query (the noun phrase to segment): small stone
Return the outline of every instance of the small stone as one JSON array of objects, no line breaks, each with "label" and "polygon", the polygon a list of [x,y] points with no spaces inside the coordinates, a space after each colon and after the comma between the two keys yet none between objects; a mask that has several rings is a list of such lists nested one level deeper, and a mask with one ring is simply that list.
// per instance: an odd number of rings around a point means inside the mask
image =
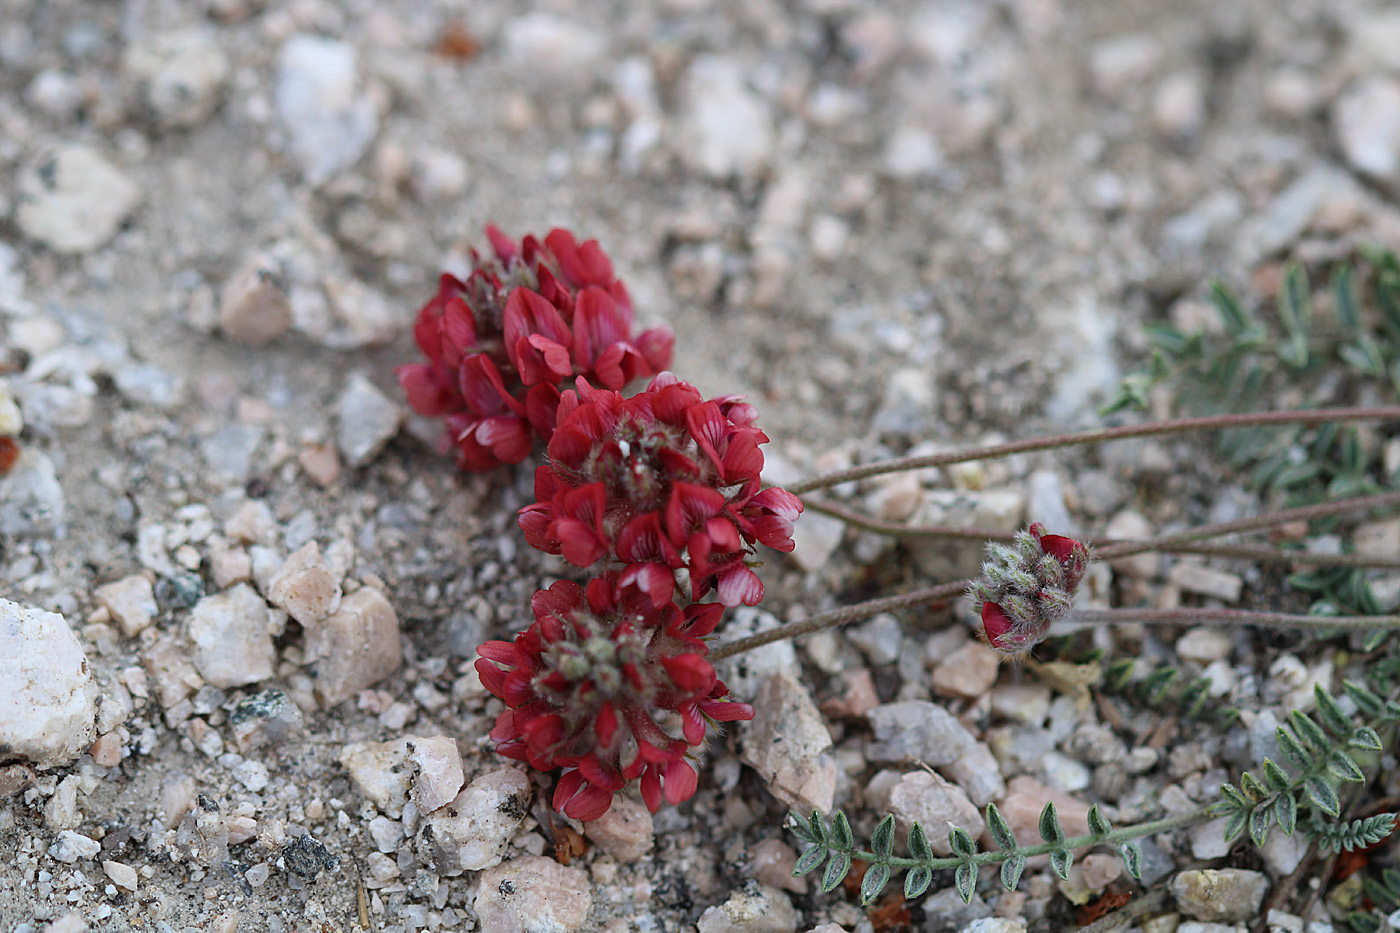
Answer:
[{"label": "small stone", "polygon": [[1332,114],[1336,137],[1346,159],[1359,172],[1392,186],[1400,186],[1400,81],[1390,77],[1372,75],[1361,79],[1349,87],[1334,101]]},{"label": "small stone", "polygon": [[296,621],[308,627],[324,620],[341,605],[342,591],[336,569],[322,556],[316,543],[310,542],[292,554],[272,577],[267,588],[268,601],[273,605],[283,609]]},{"label": "small stone", "polygon": [[372,587],[363,587],[343,599],[337,611],[308,630],[306,641],[306,657],[316,679],[315,693],[323,709],[335,706],[397,670],[402,662],[398,619],[393,607],[380,591]]},{"label": "small stone", "polygon": [[200,451],[209,466],[224,478],[236,482],[245,482],[253,471],[255,453],[268,435],[266,426],[234,422],[227,425],[200,441]]},{"label": "small stone", "polygon": [[257,793],[265,789],[270,782],[271,776],[268,768],[261,761],[245,760],[232,769],[231,774],[234,780],[252,792]]},{"label": "small stone", "polygon": [[870,760],[891,762],[918,761],[937,768],[951,764],[978,744],[974,736],[943,707],[927,701],[912,700],[884,704],[871,711],[868,717],[877,742],[870,745],[867,752]]},{"label": "small stone", "polygon": [[1023,920],[994,917],[988,917],[975,920],[960,929],[959,933],[1026,933],[1027,925]]},{"label": "small stone", "polygon": [[135,869],[124,863],[111,860],[107,860],[102,863],[103,870],[116,886],[128,892],[136,892],[138,885],[138,875]]},{"label": "small stone", "polygon": [[67,764],[78,757],[93,741],[96,699],[92,676],[84,651],[63,616],[0,599],[0,745],[6,758],[26,759],[41,770]]},{"label": "small stone", "polygon": [[1178,655],[1182,660],[1190,660],[1205,664],[1228,658],[1232,649],[1232,640],[1227,631],[1217,628],[1203,626],[1188,630],[1178,640],[1175,647]]},{"label": "small stone", "polygon": [[803,812],[818,810],[824,813],[831,809],[834,800],[837,766],[831,754],[832,740],[824,720],[807,691],[799,682],[781,672],[768,678],[753,700],[755,718],[742,726],[742,759],[756,769],[778,800]]},{"label": "small stone", "polygon": [[999,664],[999,657],[991,648],[979,641],[969,641],[934,667],[931,683],[935,692],[942,695],[975,699],[986,695],[997,679]]},{"label": "small stone", "polygon": [[303,727],[303,713],[285,692],[270,688],[253,695],[239,702],[228,715],[235,742],[242,753],[267,745],[278,746],[300,733]]},{"label": "small stone", "polygon": [[[1146,540],[1153,536],[1153,527],[1149,520],[1140,513],[1130,509],[1125,509],[1115,514],[1110,520],[1105,528],[1105,535],[1111,539],[1134,540]],[[1156,576],[1160,563],[1158,556],[1150,552],[1112,559],[1108,562],[1116,573],[1134,579],[1151,579]]]},{"label": "small stone", "polygon": [[102,767],[114,767],[120,764],[123,757],[123,744],[120,737],[116,733],[108,732],[98,737],[89,748],[89,753],[93,756],[94,763]]},{"label": "small stone", "polygon": [[107,243],[141,201],[141,191],[130,179],[95,150],[80,144],[63,144],[45,153],[21,174],[18,181],[15,216],[21,232],[59,253],[78,254],[90,252]]},{"label": "small stone", "polygon": [[1208,921],[1245,921],[1257,918],[1260,907],[1269,887],[1268,877],[1260,872],[1236,869],[1186,871],[1176,876],[1171,882],[1170,887],[1182,912],[1192,918]]},{"label": "small stone", "polygon": [[1155,72],[1161,59],[1162,51],[1160,44],[1153,36],[1143,33],[1134,33],[1116,37],[1099,43],[1090,51],[1090,68],[1095,88],[1099,93],[1107,97],[1116,97],[1129,85],[1143,81]]},{"label": "small stone", "polygon": [[787,894],[775,888],[750,880],[720,905],[708,908],[696,923],[697,933],[796,933],[798,916]]},{"label": "small stone", "polygon": [[767,167],[777,140],[767,101],[748,88],[742,68],[738,62],[712,55],[701,55],[696,58],[685,77],[681,91],[682,117],[678,133],[678,152],[682,160],[695,171],[721,180],[733,176],[751,179]]},{"label": "small stone", "polygon": [[253,499],[243,503],[226,522],[224,528],[225,533],[230,539],[246,544],[271,544],[277,538],[277,525],[267,504],[261,500]]},{"label": "small stone", "polygon": [[846,532],[846,524],[832,517],[809,511],[794,525],[793,532],[794,549],[790,554],[791,559],[804,571],[810,572],[823,568],[840,545]]},{"label": "small stone", "polygon": [[276,653],[270,633],[270,612],[265,602],[249,584],[241,583],[220,594],[204,597],[192,608],[189,625],[190,637],[194,645],[193,663],[206,682],[222,688],[245,685],[270,678],[275,669]]},{"label": "small stone", "polygon": [[1287,877],[1297,868],[1309,851],[1310,843],[1305,834],[1296,832],[1288,836],[1278,830],[1270,833],[1264,844],[1260,848],[1260,853],[1274,877]]},{"label": "small stone", "polygon": [[1100,891],[1121,876],[1123,869],[1122,861],[1116,856],[1100,853],[1093,853],[1084,857],[1080,862],[1082,868],[1084,883],[1092,891]]},{"label": "small stone", "polygon": [[210,540],[208,557],[210,569],[215,587],[222,590],[241,582],[248,582],[252,580],[252,565],[250,556],[244,548],[231,546],[221,537],[215,537]]},{"label": "small stone", "polygon": [[58,834],[58,839],[48,848],[49,855],[61,862],[71,865],[83,859],[91,859],[101,851],[101,843],[89,837],[72,830],[64,830]]},{"label": "small stone", "polygon": [[266,255],[253,255],[229,280],[224,288],[219,311],[219,324],[225,336],[234,342],[255,346],[265,345],[286,333],[292,325],[293,318],[286,284],[275,261]]},{"label": "small stone", "polygon": [[430,855],[434,868],[440,875],[455,876],[465,871],[480,871],[500,864],[522,822],[528,814],[531,795],[530,781],[523,772],[508,767],[477,777],[444,807],[429,815],[422,836],[422,843]]},{"label": "small stone", "polygon": [[591,886],[586,872],[579,868],[566,867],[545,856],[525,855],[485,870],[479,877],[472,906],[483,933],[572,933],[584,925],[592,905]]},{"label": "small stone", "polygon": [[994,715],[999,716],[1029,725],[1036,726],[1043,724],[1049,712],[1051,692],[1047,685],[1038,683],[999,685],[994,688],[991,695],[991,710]]},{"label": "small stone", "polygon": [[412,740],[409,747],[409,759],[417,768],[411,787],[411,795],[421,814],[431,814],[457,796],[464,783],[464,776],[461,756],[455,740],[447,736],[441,735]]},{"label": "small stone", "polygon": [[881,613],[863,625],[848,630],[847,638],[865,653],[871,664],[879,666],[892,663],[898,659],[902,640],[902,630],[896,617],[887,613]]},{"label": "small stone", "polygon": [[78,805],[79,781],[77,775],[70,775],[60,782],[44,808],[44,825],[51,830],[75,829],[82,823],[82,814]]},{"label": "small stone", "polygon": [[353,743],[345,746],[338,758],[362,793],[382,812],[395,819],[401,814],[407,801],[412,773],[408,758],[408,743],[415,737],[405,736],[398,739],[380,743]]},{"label": "small stone", "polygon": [[1170,580],[1184,591],[1221,600],[1227,603],[1239,602],[1244,580],[1237,574],[1210,567],[1196,561],[1182,560],[1173,566],[1170,575]]},{"label": "small stone", "polygon": [[344,41],[301,33],[288,39],[280,50],[275,95],[276,108],[288,134],[290,152],[300,164],[308,184],[319,186],[358,161],[370,146],[379,130],[379,115],[374,103],[360,88],[356,50]]},{"label": "small stone", "polygon": [[138,405],[145,405],[169,411],[181,401],[183,383],[179,378],[157,366],[145,363],[131,363],[122,366],[113,373],[113,382],[123,397]]},{"label": "small stone", "polygon": [[158,35],[128,48],[122,59],[125,69],[140,83],[143,101],[158,125],[167,129],[197,126],[209,118],[219,106],[224,85],[230,72],[230,64],[221,44],[212,37],[196,30],[182,30]]},{"label": "small stone", "polygon": [[1355,552],[1359,555],[1380,559],[1391,560],[1396,554],[1400,554],[1400,519],[1391,519],[1382,521],[1368,522],[1358,525],[1354,533],[1353,540]]},{"label": "small stone", "polygon": [[757,843],[750,851],[750,868],[755,879],[765,885],[790,891],[799,894],[806,894],[809,886],[806,877],[794,877],[793,871],[799,854],[791,847],[778,839],[766,839]]},{"label": "small stone", "polygon": [[1163,136],[1173,141],[1184,142],[1195,138],[1205,125],[1206,117],[1205,87],[1201,77],[1193,72],[1181,72],[1167,77],[1157,89],[1152,105],[1152,120],[1154,129]]},{"label": "small stone", "polygon": [[66,500],[53,464],[47,455],[30,447],[24,447],[7,472],[0,479],[0,538],[18,539],[51,536],[63,527],[66,510]]},{"label": "small stone", "polygon": [[397,433],[405,417],[404,409],[381,392],[375,385],[362,375],[355,375],[350,380],[338,403],[337,445],[347,464],[353,468],[361,467],[370,462]]},{"label": "small stone", "polygon": [[1008,793],[1000,804],[1000,808],[1017,840],[1039,838],[1039,817],[1047,801],[1053,801],[1066,836],[1070,837],[1088,834],[1088,805],[1063,791],[1053,790],[1022,774],[1008,781]]},{"label": "small stone", "polygon": [[953,854],[948,842],[948,834],[951,828],[960,827],[968,831],[975,840],[986,830],[983,818],[964,790],[939,776],[925,771],[904,774],[890,791],[888,805],[890,811],[896,818],[901,836],[907,834],[914,822],[921,824],[927,833],[929,844],[935,853],[945,856]]},{"label": "small stone", "polygon": [[541,69],[550,79],[568,78],[592,68],[607,50],[606,40],[602,35],[578,23],[544,12],[532,12],[509,21],[501,32],[506,55],[519,67],[532,70]]},{"label": "small stone", "polygon": [[309,477],[323,488],[329,488],[335,484],[341,473],[341,462],[336,447],[330,444],[310,444],[302,446],[297,455],[298,462]]},{"label": "small stone", "polygon": [[332,870],[338,866],[340,860],[331,854],[324,844],[308,835],[299,835],[283,847],[277,862],[278,867],[289,873],[311,881],[323,870]]},{"label": "small stone", "polygon": [[128,637],[133,637],[151,624],[158,610],[150,580],[142,574],[135,574],[102,586],[94,591],[94,597],[98,604],[106,608]]},{"label": "small stone", "polygon": [[88,933],[90,927],[82,915],[76,911],[69,911],[45,927],[43,933]]}]

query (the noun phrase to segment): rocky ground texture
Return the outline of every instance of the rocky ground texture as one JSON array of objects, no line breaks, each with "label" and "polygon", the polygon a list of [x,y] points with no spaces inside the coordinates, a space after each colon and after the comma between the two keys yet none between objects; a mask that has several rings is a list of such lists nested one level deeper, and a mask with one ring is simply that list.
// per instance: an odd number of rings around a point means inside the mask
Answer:
[{"label": "rocky ground texture", "polygon": [[[1365,241],[1400,247],[1400,12],[1379,0],[1242,0],[1238,3],[1032,0],[493,2],[329,0],[0,0],[0,433],[8,468],[0,479],[0,930],[429,930],[759,933],[873,928],[851,898],[792,879],[787,806],[847,808],[866,832],[875,813],[978,833],[991,800],[1028,839],[1043,801],[1053,797],[1071,834],[1095,801],[1119,824],[1190,809],[1269,746],[1275,722],[1336,675],[1334,658],[1235,631],[1129,632],[1130,650],[1213,677],[1213,694],[1246,710],[1237,734],[1172,730],[1145,713],[1110,718],[1079,683],[1003,664],[975,640],[968,606],[892,617],[745,656],[722,673],[759,716],[714,744],[695,799],[653,816],[626,799],[576,840],[540,801],[547,784],[495,756],[486,735],[497,709],[471,667],[475,645],[526,625],[529,595],[567,567],[524,546],[513,513],[532,498],[529,468],[466,477],[435,451],[438,426],[408,416],[391,369],[416,357],[407,331],[443,268],[461,271],[487,220],[516,235],[562,225],[603,242],[646,324],[676,329],[676,370],[708,394],[746,393],[770,436],[768,476],[778,482],[877,457],[1096,425],[1098,404],[1142,354],[1145,320],[1199,321],[1206,275],[1267,282],[1283,253],[1324,260]],[[884,519],[1132,535],[1257,510],[1254,497],[1202,468],[1197,447],[1154,443],[977,465],[838,491]],[[975,569],[979,548],[902,548],[809,513],[792,557],[769,555],[765,605],[733,614],[721,637]],[[1210,878],[1177,869],[1224,853],[1215,827],[1147,844],[1144,876],[1172,889],[1156,933],[1240,930],[1301,855],[1285,837],[1251,863]],[[965,907],[944,877],[908,919],[930,933],[1067,929],[1076,903],[1130,886],[1114,857],[1089,855],[1064,884],[1033,864],[1017,893],[989,889]],[[1089,599],[1240,601],[1267,584],[1246,566],[1148,557],[1095,568]],[[1367,529],[1368,540],[1400,548],[1394,522]]]}]

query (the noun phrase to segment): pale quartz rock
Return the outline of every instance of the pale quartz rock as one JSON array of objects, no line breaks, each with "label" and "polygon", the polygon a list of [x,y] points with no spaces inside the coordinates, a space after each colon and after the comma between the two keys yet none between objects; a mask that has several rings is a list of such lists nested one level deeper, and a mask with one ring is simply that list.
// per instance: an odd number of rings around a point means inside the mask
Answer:
[{"label": "pale quartz rock", "polygon": [[332,565],[322,557],[315,541],[308,543],[288,557],[271,579],[267,589],[268,600],[272,605],[286,610],[290,616],[304,626],[310,626],[325,619],[339,607],[342,594],[339,577]]},{"label": "pale quartz rock", "polygon": [[224,287],[219,312],[219,325],[225,336],[233,342],[254,346],[262,346],[275,340],[290,329],[293,318],[287,288],[277,263],[269,256],[257,254],[248,258],[230,278]]},{"label": "pale quartz rock", "polygon": [[247,544],[270,544],[277,539],[277,525],[267,504],[261,500],[251,499],[241,504],[225,523],[224,532],[230,540]]},{"label": "pale quartz rock", "polygon": [[750,880],[721,904],[707,909],[696,924],[698,933],[796,933],[798,916],[787,894],[775,888]]},{"label": "pale quartz rock", "polygon": [[79,860],[92,858],[100,852],[101,844],[96,840],[72,830],[63,830],[58,834],[58,838],[48,849],[49,855],[59,861],[69,865],[76,864]]},{"label": "pale quartz rock", "polygon": [[765,839],[754,845],[750,853],[750,863],[754,877],[763,884],[776,888],[782,888],[798,894],[805,894],[808,890],[807,876],[793,877],[793,870],[799,854],[785,842],[775,839]]},{"label": "pale quartz rock", "polygon": [[175,637],[168,633],[163,634],[142,653],[142,661],[155,689],[158,700],[162,708],[168,710],[180,703],[202,684],[202,680]]},{"label": "pale quartz rock", "polygon": [[473,906],[483,933],[572,933],[584,925],[592,905],[591,886],[586,872],[580,868],[565,867],[548,857],[527,855],[487,869],[479,876]]},{"label": "pale quartz rock", "polygon": [[345,746],[338,758],[362,793],[382,812],[396,819],[402,812],[408,796],[412,771],[409,761],[409,743],[418,737],[406,736],[398,739],[380,743],[353,743]]},{"label": "pale quartz rock", "polygon": [[134,574],[120,580],[98,587],[93,594],[98,604],[106,608],[128,637],[134,636],[149,626],[158,612],[151,581],[143,574]]},{"label": "pale quartz rock", "polygon": [[219,106],[231,66],[217,38],[197,30],[178,30],[157,35],[129,46],[123,57],[123,65],[126,71],[139,82],[143,101],[150,114],[161,127],[169,129],[194,127],[206,121]]},{"label": "pale quartz rock", "polygon": [[1183,871],[1172,880],[1170,886],[1179,908],[1187,917],[1206,921],[1243,921],[1255,919],[1269,887],[1268,877],[1260,872],[1237,869]]},{"label": "pale quartz rock", "polygon": [[75,760],[93,742],[96,707],[96,690],[85,653],[65,619],[61,615],[0,599],[0,746],[4,757],[25,759],[41,769],[60,766]]},{"label": "pale quartz rock", "polygon": [[753,766],[767,783],[770,790],[779,800],[804,812],[818,810],[824,813],[831,809],[834,798],[837,768],[831,752],[832,740],[824,720],[805,688],[787,674],[778,673],[769,678],[754,698],[755,719],[742,725],[743,760]]},{"label": "pale quartz rock", "polygon": [[103,870],[116,886],[128,892],[136,892],[138,885],[138,875],[136,869],[124,863],[112,860],[107,860],[102,863]]},{"label": "pale quartz rock", "polygon": [[998,655],[988,646],[979,641],[969,641],[935,667],[932,676],[932,683],[935,692],[942,695],[975,699],[982,697],[990,690],[997,678],[999,663]]},{"label": "pale quartz rock", "polygon": [[895,817],[901,837],[906,836],[915,821],[924,827],[931,849],[941,857],[953,854],[948,842],[948,833],[954,827],[964,828],[974,839],[979,837],[986,828],[983,818],[964,790],[935,774],[923,771],[904,774],[889,792],[889,808]]},{"label": "pale quartz rock", "polygon": [[25,235],[59,253],[74,254],[88,253],[102,246],[115,236],[121,225],[142,200],[142,191],[130,178],[94,149],[80,144],[63,144],[43,154],[20,175],[15,216],[20,229]]},{"label": "pale quartz rock", "polygon": [[315,693],[323,709],[335,706],[397,670],[402,660],[397,614],[387,599],[378,589],[366,586],[345,597],[337,611],[308,630],[306,642],[306,659],[312,666],[316,678]]},{"label": "pale quartz rock", "polygon": [[427,824],[421,834],[420,845],[440,875],[454,876],[466,871],[477,871],[493,868],[500,864],[529,808],[531,789],[529,779],[523,772],[508,767],[482,775],[475,779],[445,806],[427,817]]},{"label": "pale quartz rock", "polygon": [[654,842],[652,815],[643,804],[629,797],[618,795],[607,812],[598,819],[584,824],[584,834],[601,849],[620,863],[632,863],[651,850]]},{"label": "pale quartz rock", "polygon": [[421,814],[431,814],[454,798],[461,789],[464,782],[462,759],[454,739],[441,735],[420,739],[415,739],[409,743],[409,758],[417,768],[411,786],[411,795]]},{"label": "pale quartz rock", "polygon": [[398,432],[405,418],[405,408],[386,395],[366,377],[357,374],[350,379],[337,404],[337,447],[349,467],[360,467],[370,462]]},{"label": "pale quartz rock", "polygon": [[222,593],[202,598],[191,611],[189,630],[194,647],[193,663],[206,682],[222,688],[245,685],[270,678],[274,672],[276,653],[269,631],[270,613],[266,603],[249,584],[241,583]]}]

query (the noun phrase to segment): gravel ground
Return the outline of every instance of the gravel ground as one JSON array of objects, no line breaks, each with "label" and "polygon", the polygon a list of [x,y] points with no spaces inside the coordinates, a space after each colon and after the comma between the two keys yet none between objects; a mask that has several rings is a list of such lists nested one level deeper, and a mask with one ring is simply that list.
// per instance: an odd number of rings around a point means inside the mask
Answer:
[{"label": "gravel ground", "polygon": [[[0,482],[2,637],[35,664],[5,678],[65,694],[51,721],[25,707],[0,712],[8,736],[37,729],[0,777],[0,930],[398,930],[798,931],[829,923],[872,929],[852,901],[786,878],[793,854],[779,820],[790,804],[846,807],[867,832],[879,807],[975,829],[989,799],[1024,821],[1053,793],[1067,822],[1097,800],[1121,823],[1191,806],[1253,757],[1279,714],[1334,678],[1333,656],[1242,633],[1122,634],[1136,652],[1216,677],[1218,694],[1247,709],[1239,735],[1163,731],[1147,712],[1107,718],[1082,689],[1031,668],[998,667],[973,636],[967,606],[890,618],[742,658],[725,676],[738,698],[758,698],[759,720],[714,743],[695,799],[654,817],[623,802],[564,865],[546,856],[571,838],[485,739],[497,709],[470,667],[475,645],[526,625],[529,594],[566,569],[523,545],[513,515],[533,494],[528,468],[467,477],[435,451],[438,426],[407,416],[391,370],[415,357],[408,329],[443,268],[461,270],[488,220],[517,235],[563,225],[603,243],[632,293],[643,324],[675,328],[677,372],[709,394],[745,393],[762,412],[771,477],[780,481],[882,456],[1092,426],[1105,396],[1144,353],[1143,321],[1198,321],[1206,276],[1268,283],[1284,253],[1322,261],[1365,241],[1400,247],[1400,15],[1380,1],[1063,2],[1059,0],[545,3],[331,0],[0,0],[0,429],[21,451]],[[1128,533],[1247,513],[1259,504],[1181,445],[1153,442],[873,484],[841,494],[885,518]],[[763,611],[734,614],[729,634],[974,570],[979,547],[902,549],[808,514],[792,558],[770,555]],[[1130,887],[1111,860],[1085,862],[1070,892],[1034,864],[1016,894],[991,889],[965,908],[942,878],[908,922],[924,930],[1065,930],[1077,901]],[[1096,569],[1089,598],[1249,600],[1269,583],[1244,566],[1149,559]],[[1151,878],[1217,853],[1203,834],[1148,846]],[[1243,904],[1297,862],[1280,846],[1245,864]],[[326,626],[391,650],[346,661],[316,642]],[[1187,920],[1214,916],[1178,893]],[[806,731],[769,749],[792,720]]]}]

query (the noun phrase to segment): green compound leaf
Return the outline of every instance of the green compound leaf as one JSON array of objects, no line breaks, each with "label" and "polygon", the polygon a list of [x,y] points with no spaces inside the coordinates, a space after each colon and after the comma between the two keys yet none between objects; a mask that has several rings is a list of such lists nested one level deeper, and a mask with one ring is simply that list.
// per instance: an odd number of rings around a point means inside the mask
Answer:
[{"label": "green compound leaf", "polygon": [[1211,679],[1202,677],[1191,681],[1183,690],[1178,701],[1183,716],[1190,719],[1199,718],[1209,698]]},{"label": "green compound leaf", "polygon": [[1301,263],[1289,263],[1285,269],[1284,278],[1278,299],[1278,307],[1280,319],[1286,333],[1293,338],[1301,337],[1304,348],[1312,323],[1311,291],[1306,271]]},{"label": "green compound leaf", "polygon": [[821,841],[821,837],[814,833],[807,821],[794,812],[789,814],[788,821],[788,829],[804,843],[813,844]]},{"label": "green compound leaf", "polygon": [[1340,802],[1335,791],[1327,781],[1320,777],[1314,777],[1307,780],[1305,784],[1306,793],[1312,804],[1329,816],[1338,817],[1340,812]]},{"label": "green compound leaf", "polygon": [[822,891],[828,893],[836,888],[844,879],[849,872],[851,863],[851,858],[849,854],[840,852],[833,852],[824,870],[820,887]]},{"label": "green compound leaf", "polygon": [[1338,748],[1330,754],[1327,760],[1327,768],[1329,772],[1344,782],[1364,782],[1365,776],[1362,770],[1351,757]]},{"label": "green compound leaf", "polygon": [[1046,803],[1039,817],[1039,832],[1043,840],[1050,843],[1057,844],[1063,841],[1065,837],[1053,801]]},{"label": "green compound leaf", "polygon": [[872,836],[872,850],[878,859],[886,859],[891,856],[893,849],[895,821],[893,815],[886,815],[877,826]]},{"label": "green compound leaf", "polygon": [[933,878],[931,869],[920,867],[912,870],[906,874],[904,887],[906,900],[913,900],[923,895],[930,885]]},{"label": "green compound leaf", "polygon": [[885,864],[875,864],[868,869],[861,883],[861,899],[863,905],[868,905],[878,896],[888,882],[890,874],[890,867]]},{"label": "green compound leaf", "polygon": [[1120,853],[1125,867],[1129,875],[1136,880],[1141,880],[1142,862],[1142,852],[1138,840],[1132,840],[1120,846]]},{"label": "green compound leaf", "polygon": [[1111,663],[1104,673],[1105,686],[1111,691],[1120,692],[1126,687],[1136,666],[1136,661],[1132,659],[1123,659]]},{"label": "green compound leaf", "polygon": [[[1379,716],[1385,708],[1384,700],[1379,696],[1361,684],[1349,680],[1343,683],[1344,689],[1360,711],[1367,716]],[[1378,629],[1377,632],[1388,635],[1387,631]]]},{"label": "green compound leaf", "polygon": [[997,846],[1001,849],[1008,851],[1017,848],[1013,833],[1009,825],[994,803],[988,803],[986,810],[986,821],[988,830]]},{"label": "green compound leaf", "polygon": [[1275,802],[1273,809],[1274,817],[1280,829],[1287,835],[1291,836],[1297,825],[1297,803],[1292,794],[1281,794]]},{"label": "green compound leaf", "polygon": [[1150,706],[1154,706],[1161,701],[1179,675],[1179,670],[1167,667],[1156,670],[1142,681],[1139,690],[1144,702]]},{"label": "green compound leaf", "polygon": [[1000,873],[1000,879],[1003,886],[1008,891],[1015,890],[1018,884],[1026,865],[1026,858],[1022,855],[1017,855],[1002,862]]},{"label": "green compound leaf", "polygon": [[1090,833],[1096,836],[1107,836],[1111,831],[1111,825],[1107,819],[1103,816],[1097,804],[1093,804],[1089,810],[1087,820]]},{"label": "green compound leaf", "polygon": [[975,892],[977,873],[976,866],[971,863],[963,863],[956,868],[955,875],[955,884],[958,892],[965,903],[970,903]]},{"label": "green compound leaf", "polygon": [[1073,854],[1071,850],[1062,848],[1052,851],[1049,855],[1050,865],[1055,874],[1063,880],[1066,879],[1073,860]]},{"label": "green compound leaf", "polygon": [[916,822],[911,826],[908,838],[908,849],[912,858],[925,862],[929,861],[934,857],[931,848],[928,843],[925,832],[920,824]]},{"label": "green compound leaf", "polygon": [[1272,823],[1272,806],[1261,806],[1250,813],[1248,821],[1248,828],[1251,839],[1256,846],[1262,846],[1266,840]]},{"label": "green compound leaf", "polygon": [[827,859],[828,851],[823,845],[816,844],[806,850],[795,864],[793,872],[795,878],[809,873],[821,865]]},{"label": "green compound leaf", "polygon": [[953,827],[949,834],[949,846],[955,856],[960,858],[971,859],[975,854],[975,845],[969,833],[960,827]]},{"label": "green compound leaf", "polygon": [[1272,792],[1280,792],[1285,790],[1291,785],[1291,781],[1284,769],[1266,757],[1262,765],[1262,772],[1266,783]]},{"label": "green compound leaf", "polygon": [[1280,748],[1291,762],[1301,771],[1308,771],[1313,765],[1313,756],[1289,730],[1281,726],[1276,731],[1276,737]]}]

